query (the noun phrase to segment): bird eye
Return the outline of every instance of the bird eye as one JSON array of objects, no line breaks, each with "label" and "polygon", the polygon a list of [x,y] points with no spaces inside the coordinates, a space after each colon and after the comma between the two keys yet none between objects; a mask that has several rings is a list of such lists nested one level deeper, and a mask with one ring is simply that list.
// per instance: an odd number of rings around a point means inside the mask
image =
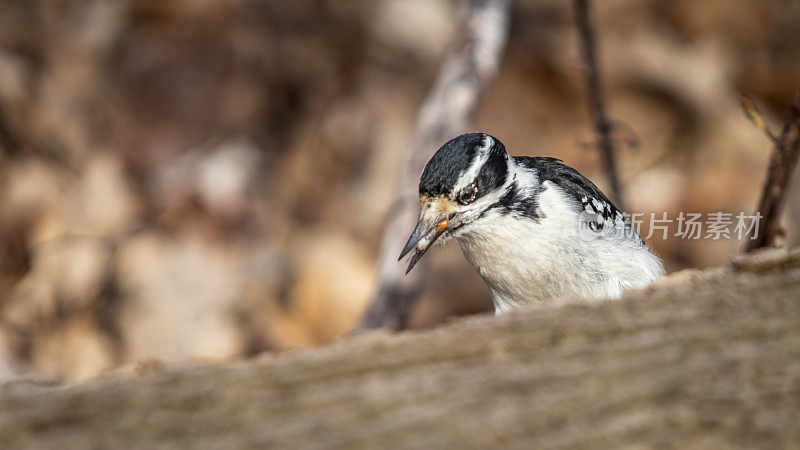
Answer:
[{"label": "bird eye", "polygon": [[457,200],[459,204],[465,205],[470,203],[474,201],[476,197],[478,192],[477,188],[473,183],[463,189],[459,192]]}]

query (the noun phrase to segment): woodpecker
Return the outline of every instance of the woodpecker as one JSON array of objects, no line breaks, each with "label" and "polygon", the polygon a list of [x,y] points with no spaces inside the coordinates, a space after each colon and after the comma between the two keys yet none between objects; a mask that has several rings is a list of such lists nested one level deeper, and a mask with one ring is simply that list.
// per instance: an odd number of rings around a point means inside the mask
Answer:
[{"label": "woodpecker", "polygon": [[401,253],[400,259],[413,251],[407,274],[433,244],[455,239],[466,258],[486,282],[497,314],[524,304],[545,302],[555,298],[573,296],[596,299],[617,299],[624,289],[645,286],[664,276],[663,263],[646,245],[629,221],[593,183],[559,159],[548,157],[509,156],[499,139],[484,133],[469,133],[455,137],[440,147],[423,169],[419,185],[419,220]]}]

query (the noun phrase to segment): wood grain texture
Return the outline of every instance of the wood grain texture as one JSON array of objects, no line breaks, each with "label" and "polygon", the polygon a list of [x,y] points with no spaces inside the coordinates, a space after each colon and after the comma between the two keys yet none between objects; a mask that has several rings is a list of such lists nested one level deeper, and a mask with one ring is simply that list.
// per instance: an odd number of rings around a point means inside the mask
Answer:
[{"label": "wood grain texture", "polygon": [[510,447],[599,448],[626,446],[680,448],[750,447],[754,448],[800,447],[800,252],[769,251],[738,259],[730,267],[679,273],[646,290],[628,293],[621,301],[593,304],[569,301],[559,306],[529,308],[508,315],[471,317],[431,330],[393,334],[379,332],[348,338],[327,347],[274,355],[227,365],[153,369],[111,376],[70,387],[39,386],[28,382],[12,382],[0,388],[0,440],[5,448],[175,448],[198,447],[233,448],[272,446],[314,448],[388,447],[415,448],[506,446]]}]

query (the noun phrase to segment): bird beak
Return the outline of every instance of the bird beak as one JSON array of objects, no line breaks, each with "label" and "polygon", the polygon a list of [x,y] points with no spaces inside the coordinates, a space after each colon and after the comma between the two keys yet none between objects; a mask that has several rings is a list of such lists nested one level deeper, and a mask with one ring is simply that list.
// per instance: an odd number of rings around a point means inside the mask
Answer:
[{"label": "bird beak", "polygon": [[446,230],[450,224],[450,219],[445,218],[439,220],[433,227],[428,228],[422,220],[419,221],[403,249],[398,260],[400,260],[405,256],[414,248],[415,252],[411,259],[406,271],[407,275],[423,255],[432,245]]}]

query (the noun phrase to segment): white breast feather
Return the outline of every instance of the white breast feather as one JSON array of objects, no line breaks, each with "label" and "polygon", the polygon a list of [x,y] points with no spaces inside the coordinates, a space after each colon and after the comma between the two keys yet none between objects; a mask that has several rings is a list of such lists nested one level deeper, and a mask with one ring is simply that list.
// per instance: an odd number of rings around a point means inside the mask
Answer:
[{"label": "white breast feather", "polygon": [[[473,227],[456,237],[466,258],[476,268],[487,283],[498,313],[506,311],[522,303],[547,301],[555,297],[574,296],[599,299],[616,299],[625,288],[646,286],[664,275],[661,261],[643,245],[637,235],[604,237],[592,240],[584,240],[578,235],[579,213],[573,207],[571,199],[554,183],[546,180],[537,201],[544,216],[537,221],[529,218],[518,218],[493,212],[483,218],[479,226]],[[534,176],[517,171],[518,177]]]}]

